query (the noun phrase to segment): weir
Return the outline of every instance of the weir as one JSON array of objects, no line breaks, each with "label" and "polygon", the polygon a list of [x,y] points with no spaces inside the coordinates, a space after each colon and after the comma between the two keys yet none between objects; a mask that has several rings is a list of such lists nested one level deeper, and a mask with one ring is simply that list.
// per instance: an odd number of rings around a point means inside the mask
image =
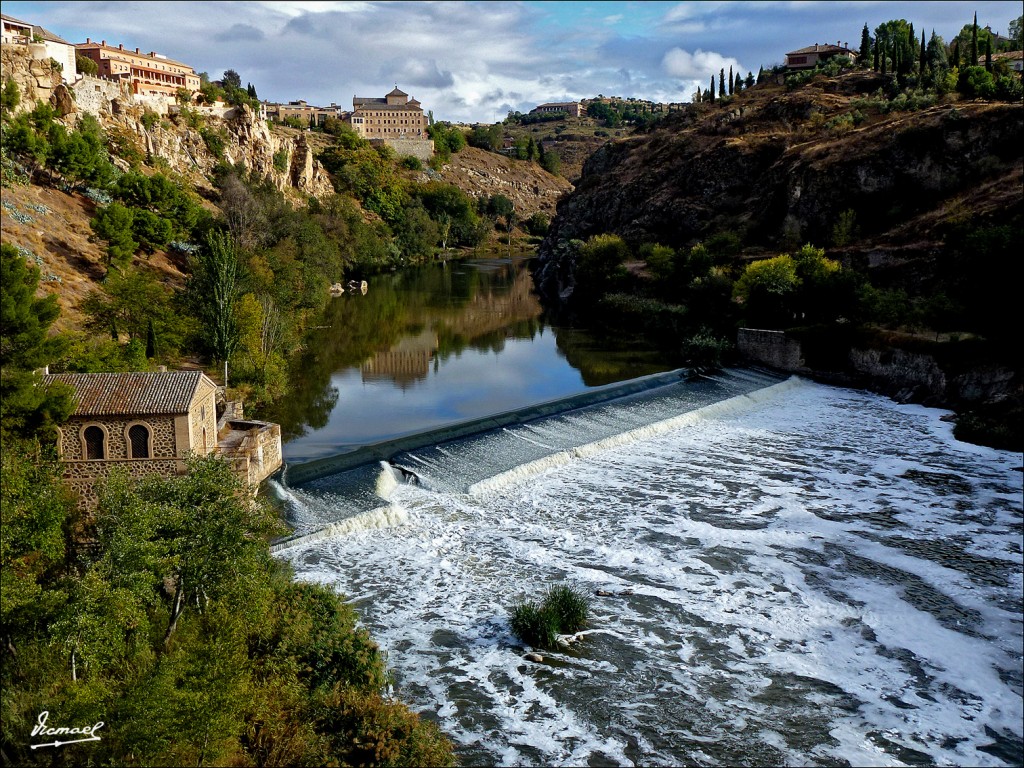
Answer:
[{"label": "weir", "polygon": [[[598,392],[552,402],[372,446],[351,453],[287,468],[287,484],[272,484],[288,511],[287,517],[295,528],[294,535],[275,544],[275,551],[301,542],[402,523],[401,514],[388,503],[395,488],[411,482],[433,492],[477,495],[492,492],[553,467],[713,417],[740,411],[802,384],[798,378],[783,380],[776,374],[756,370],[734,369],[716,375],[682,379],[679,371],[639,379]],[[295,483],[295,473],[303,479]]]}]

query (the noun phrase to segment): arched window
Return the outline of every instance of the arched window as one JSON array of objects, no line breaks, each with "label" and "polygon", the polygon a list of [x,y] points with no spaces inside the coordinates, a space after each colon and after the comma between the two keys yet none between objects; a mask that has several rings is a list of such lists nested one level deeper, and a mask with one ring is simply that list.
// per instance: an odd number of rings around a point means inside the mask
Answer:
[{"label": "arched window", "polygon": [[131,453],[131,458],[137,459],[144,458],[150,458],[149,447],[149,431],[147,427],[141,424],[135,424],[129,428],[128,435]]},{"label": "arched window", "polygon": [[85,428],[84,435],[86,450],[86,459],[92,459],[101,460],[105,458],[105,447],[104,443],[105,437],[104,431],[99,426],[90,426]]}]

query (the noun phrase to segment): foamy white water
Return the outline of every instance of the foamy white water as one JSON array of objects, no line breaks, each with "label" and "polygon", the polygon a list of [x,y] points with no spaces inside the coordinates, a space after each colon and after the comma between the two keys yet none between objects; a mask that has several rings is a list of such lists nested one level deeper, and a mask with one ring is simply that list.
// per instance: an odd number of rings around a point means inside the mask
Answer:
[{"label": "foamy white water", "polygon": [[[439,723],[458,746],[462,764],[545,765],[797,764],[802,765],[1003,765],[1021,763],[1023,592],[1021,456],[955,442],[939,411],[897,404],[873,395],[800,382],[735,408],[724,407],[533,467],[451,492],[429,475],[478,478],[479,447],[446,446],[423,467],[425,487],[387,484],[391,504],[356,517],[337,509],[340,526],[282,550],[302,578],[330,584],[348,595],[388,654],[399,696]],[[574,649],[530,663],[508,627],[507,607],[562,581],[594,593],[592,626]],[[528,440],[554,447],[559,426],[532,425]],[[334,497],[325,491],[318,497],[323,520]],[[609,417],[630,421],[629,405]]]}]

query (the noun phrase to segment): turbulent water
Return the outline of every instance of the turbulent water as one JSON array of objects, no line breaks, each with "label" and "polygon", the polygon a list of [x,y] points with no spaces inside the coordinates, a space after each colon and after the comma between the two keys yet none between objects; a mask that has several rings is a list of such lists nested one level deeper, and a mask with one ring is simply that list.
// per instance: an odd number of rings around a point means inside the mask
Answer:
[{"label": "turbulent water", "polygon": [[[798,380],[757,382],[736,373],[704,383],[671,414],[665,401],[623,402],[401,457],[394,463],[417,472],[419,484],[397,483],[386,466],[363,471],[380,498],[353,515],[342,489],[323,484],[283,490],[309,531],[327,526],[334,505],[334,526],[278,550],[304,578],[330,584],[349,597],[388,655],[398,696],[441,725],[466,765],[677,765],[790,764],[811,765],[1007,765],[1022,760],[1022,456],[958,443],[937,411]],[[509,629],[507,608],[554,583],[571,583],[592,594],[591,625],[574,644],[535,663]]]}]

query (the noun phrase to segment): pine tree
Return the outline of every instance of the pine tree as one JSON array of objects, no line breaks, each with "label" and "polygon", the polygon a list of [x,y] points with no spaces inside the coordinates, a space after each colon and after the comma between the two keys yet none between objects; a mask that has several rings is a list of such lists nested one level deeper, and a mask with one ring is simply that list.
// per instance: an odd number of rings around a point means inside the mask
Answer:
[{"label": "pine tree", "polygon": [[867,65],[871,55],[871,39],[867,23],[865,23],[862,32],[860,47],[859,62],[862,67]]},{"label": "pine tree", "polygon": [[748,74],[745,81],[745,88],[749,89],[753,87],[755,83],[755,79],[752,72],[748,70]]},{"label": "pine tree", "polygon": [[734,67],[730,66],[729,73],[728,88],[728,92],[730,96],[734,94],[734,87],[733,68]]}]

